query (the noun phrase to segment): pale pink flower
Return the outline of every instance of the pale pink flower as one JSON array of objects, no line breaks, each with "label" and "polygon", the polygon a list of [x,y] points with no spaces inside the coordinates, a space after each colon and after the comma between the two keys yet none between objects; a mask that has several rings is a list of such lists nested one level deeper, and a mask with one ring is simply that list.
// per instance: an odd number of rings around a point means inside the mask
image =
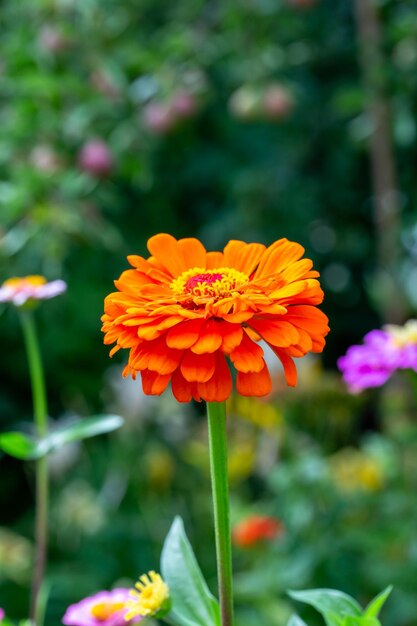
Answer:
[{"label": "pale pink flower", "polygon": [[125,616],[127,610],[126,603],[129,598],[129,589],[121,588],[117,588],[110,591],[101,591],[84,599],[79,602],[68,607],[63,617],[62,622],[65,626],[124,626],[128,623],[140,621],[141,617],[137,617],[132,620],[126,621]]},{"label": "pale pink flower", "polygon": [[42,276],[38,275],[31,275],[23,277],[14,277],[6,280],[0,288],[0,302],[10,302],[19,307],[23,305],[28,301],[33,300],[40,300],[49,299],[61,294],[66,290],[67,284],[62,280],[57,280],[49,282]]}]

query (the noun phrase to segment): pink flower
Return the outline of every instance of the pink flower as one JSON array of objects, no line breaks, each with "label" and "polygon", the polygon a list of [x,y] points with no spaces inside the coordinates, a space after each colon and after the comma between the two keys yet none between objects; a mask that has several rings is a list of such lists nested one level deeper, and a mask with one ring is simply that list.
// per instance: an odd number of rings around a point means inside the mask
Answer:
[{"label": "pink flower", "polygon": [[126,603],[129,598],[129,589],[118,588],[111,591],[101,591],[92,596],[86,598],[77,603],[68,607],[63,617],[62,622],[65,626],[124,626],[128,623],[136,622],[140,620],[140,616],[136,617],[128,622],[124,619],[127,610]]},{"label": "pink flower", "polygon": [[0,289],[0,302],[11,302],[16,306],[23,306],[27,301],[49,299],[61,294],[66,290],[66,283],[62,280],[57,280],[49,282],[42,276],[38,275],[31,275],[24,277],[14,277],[9,279],[4,282]]},{"label": "pink flower", "polygon": [[357,393],[368,388],[382,386],[397,370],[410,369],[417,371],[417,320],[410,320],[403,326],[386,325],[382,330],[373,330],[364,337],[363,344],[351,346],[344,357],[338,359],[338,366],[341,372],[350,392]]},{"label": "pink flower", "polygon": [[175,116],[181,119],[185,119],[191,117],[195,114],[197,106],[196,100],[193,94],[186,91],[178,91],[173,97],[171,104],[172,111],[174,112]]},{"label": "pink flower", "polygon": [[145,108],[143,112],[143,122],[147,129],[153,133],[159,135],[164,135],[170,131],[175,121],[175,116],[173,116],[173,112],[169,106],[163,103],[154,102],[150,102]]},{"label": "pink flower", "polygon": [[5,614],[4,610],[0,607],[0,622],[2,621],[5,615]]},{"label": "pink flower", "polygon": [[86,172],[98,178],[106,177],[111,171],[113,164],[113,160],[112,155],[106,143],[99,139],[92,139],[83,146],[78,157],[78,162],[81,169]]}]

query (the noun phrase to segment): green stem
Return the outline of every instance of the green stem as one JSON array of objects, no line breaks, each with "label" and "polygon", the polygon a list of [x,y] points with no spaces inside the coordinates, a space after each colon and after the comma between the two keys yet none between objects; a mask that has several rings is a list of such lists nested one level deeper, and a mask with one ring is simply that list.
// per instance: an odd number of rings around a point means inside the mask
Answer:
[{"label": "green stem", "polygon": [[225,403],[208,402],[207,407],[209,432],[210,462],[214,512],[216,548],[219,594],[222,626],[233,626],[233,598],[232,575],[231,539],[229,508],[228,474],[227,453],[226,412]]},{"label": "green stem", "polygon": [[[48,498],[49,490],[47,457],[36,460],[36,497],[35,530],[35,553],[31,592],[30,619],[37,626],[41,626],[43,621],[42,609],[40,599],[40,592],[43,581],[46,560],[48,523]],[[32,392],[36,433],[39,438],[46,437],[48,430],[48,416],[44,375],[41,357],[34,320],[30,310],[20,310],[20,316],[28,361]]]}]

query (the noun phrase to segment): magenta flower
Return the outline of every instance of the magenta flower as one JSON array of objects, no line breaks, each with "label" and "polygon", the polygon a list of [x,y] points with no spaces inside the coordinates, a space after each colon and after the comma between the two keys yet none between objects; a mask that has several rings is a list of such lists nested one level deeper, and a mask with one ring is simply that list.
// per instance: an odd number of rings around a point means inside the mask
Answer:
[{"label": "magenta flower", "polygon": [[0,302],[11,302],[16,306],[23,306],[27,301],[49,299],[61,294],[66,290],[66,283],[62,280],[56,280],[49,283],[43,276],[35,275],[23,277],[14,277],[9,279],[4,282],[0,289]]},{"label": "magenta flower", "polygon": [[5,614],[4,610],[0,607],[0,623],[4,618]]},{"label": "magenta flower", "polygon": [[412,369],[417,371],[417,320],[410,320],[403,326],[386,325],[382,330],[374,330],[365,335],[363,344],[351,346],[345,355],[338,360],[338,366],[341,372],[350,392],[357,393],[369,388],[382,386],[391,376],[396,371],[402,369]]},{"label": "magenta flower", "polygon": [[109,148],[105,142],[100,139],[92,139],[85,144],[80,151],[78,157],[78,164],[82,170],[97,178],[103,178],[109,175],[113,166],[113,157]]},{"label": "magenta flower", "polygon": [[124,619],[127,611],[126,603],[129,598],[129,589],[119,588],[111,591],[101,591],[92,596],[86,598],[77,603],[68,607],[63,617],[62,622],[65,626],[124,626],[128,623],[138,622],[142,617],[136,617],[128,622]]}]

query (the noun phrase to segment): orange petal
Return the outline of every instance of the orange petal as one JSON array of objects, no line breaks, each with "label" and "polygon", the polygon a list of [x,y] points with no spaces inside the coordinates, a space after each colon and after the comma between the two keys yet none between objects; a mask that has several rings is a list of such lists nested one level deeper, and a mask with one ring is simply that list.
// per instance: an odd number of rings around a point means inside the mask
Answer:
[{"label": "orange petal", "polygon": [[202,354],[204,355],[195,354],[188,349],[185,353],[180,366],[181,373],[188,382],[206,382],[212,377],[215,369],[215,360],[213,354]]},{"label": "orange petal", "polygon": [[119,279],[114,281],[116,288],[121,292],[129,293],[133,295],[137,295],[140,287],[145,284],[153,282],[143,274],[134,269],[124,270],[120,276]]},{"label": "orange petal", "polygon": [[161,375],[156,372],[148,370],[141,371],[142,383],[142,388],[145,395],[161,395],[165,390],[171,378],[171,374],[165,375]]},{"label": "orange petal", "polygon": [[231,267],[237,269],[241,269],[237,267],[237,261],[240,250],[249,244],[239,240],[230,240],[225,247],[223,252],[224,256],[224,263],[226,267]]},{"label": "orange petal", "polygon": [[171,374],[178,366],[184,351],[172,349],[167,347],[164,338],[159,338],[152,341],[147,341],[140,344],[136,349],[131,351],[129,363],[133,369],[140,370],[148,369],[157,372],[162,375]]},{"label": "orange petal", "polygon": [[[314,263],[309,259],[304,258],[292,264],[284,270],[283,270],[281,275],[285,279],[287,283],[293,282],[300,279],[309,277],[310,271]],[[315,274],[318,275],[318,273]]]},{"label": "orange petal", "polygon": [[199,337],[196,343],[192,346],[191,350],[196,354],[201,355],[201,354],[214,353],[221,346],[223,339],[220,328],[219,329],[220,322],[216,322],[212,320],[207,320],[201,329]]},{"label": "orange petal", "polygon": [[130,264],[138,270],[138,274],[140,273],[144,277],[146,277],[147,282],[158,282],[169,283],[173,280],[171,276],[164,268],[160,269],[155,267],[150,263],[142,257],[137,255],[130,255],[126,258]]},{"label": "orange petal", "polygon": [[167,329],[183,321],[183,318],[178,316],[169,316],[165,318],[158,317],[154,320],[146,324],[142,324],[143,320],[139,320],[140,325],[137,330],[137,336],[144,339],[148,341],[155,339],[162,335]]},{"label": "orange petal", "polygon": [[206,268],[209,269],[215,269],[220,268],[225,266],[224,260],[223,253],[219,252],[208,252],[206,256]]},{"label": "orange petal", "polygon": [[310,334],[301,328],[297,327],[297,331],[299,335],[299,341],[296,347],[298,347],[301,353],[297,356],[303,356],[309,352],[313,349],[313,342]]},{"label": "orange petal", "polygon": [[228,354],[241,343],[243,336],[243,330],[240,324],[233,324],[226,321],[222,321],[224,322],[217,324],[223,338],[221,348],[224,353]]},{"label": "orange petal", "polygon": [[237,264],[237,268],[241,271],[249,276],[254,272],[258,265],[266,248],[263,244],[257,243],[252,243],[247,245],[241,249],[238,255]]},{"label": "orange petal", "polygon": [[275,274],[279,273],[293,263],[299,260],[304,255],[304,248],[298,243],[288,241],[285,237],[273,243],[265,252],[254,275],[254,279],[272,274]]},{"label": "orange petal", "polygon": [[204,383],[197,383],[198,394],[207,402],[222,402],[228,399],[232,391],[232,378],[229,367],[223,354],[218,351],[215,355],[215,370],[211,379]]},{"label": "orange petal", "polygon": [[329,330],[327,316],[319,309],[314,306],[308,305],[295,305],[288,308],[288,314],[286,317],[292,322],[308,331],[310,329],[315,331],[313,332],[318,332],[327,333]]},{"label": "orange petal", "polygon": [[146,324],[148,325],[143,325],[139,327],[137,333],[139,337],[148,341],[155,339],[161,336],[163,331],[159,330],[157,324]]},{"label": "orange petal", "polygon": [[179,248],[177,240],[173,236],[163,233],[154,236],[149,239],[147,245],[150,252],[162,266],[166,268],[173,277],[177,277],[188,268],[183,257],[181,249]]},{"label": "orange petal", "polygon": [[287,284],[274,291],[270,295],[270,297],[275,299],[284,300],[300,294],[308,289],[308,280],[300,280],[289,284]]},{"label": "orange petal", "polygon": [[178,368],[174,373],[172,377],[172,391],[174,396],[178,402],[190,402],[196,395],[196,384],[186,381],[181,372]]},{"label": "orange petal", "polygon": [[198,319],[194,320],[189,320],[181,322],[169,330],[166,336],[166,343],[170,348],[185,349],[194,345],[199,337],[200,331],[204,321],[203,319]]},{"label": "orange petal", "polygon": [[314,352],[321,352],[325,344],[324,337],[329,333],[328,319],[326,315],[319,309],[313,306],[305,305],[296,305],[288,308],[288,314],[286,317],[295,327],[301,329],[309,334],[312,340],[312,346],[311,350]]},{"label": "orange petal", "polygon": [[206,257],[207,253],[202,243],[198,239],[194,238],[182,238],[177,243],[179,250],[181,250],[182,255],[187,268],[191,268],[196,267],[206,268]]},{"label": "orange petal", "polygon": [[241,344],[230,353],[230,358],[237,370],[245,373],[250,372],[260,372],[263,368],[265,363],[263,357],[264,352],[261,346],[250,339],[245,332]]},{"label": "orange petal", "polygon": [[259,319],[253,318],[249,323],[250,327],[254,329],[265,341],[279,347],[286,347],[299,342],[299,336],[297,330],[293,325],[285,321],[276,321],[268,319]]},{"label": "orange petal", "polygon": [[271,347],[280,360],[283,366],[287,385],[290,386],[296,386],[297,382],[297,372],[295,364],[292,358],[286,354],[284,350],[278,350],[271,346]]},{"label": "orange petal", "polygon": [[109,356],[112,357],[119,349],[120,351],[121,346],[117,345],[113,347],[110,351]]},{"label": "orange petal", "polygon": [[238,372],[236,384],[237,392],[244,396],[253,396],[260,397],[270,394],[272,387],[272,381],[266,364],[264,361],[264,368],[259,372],[252,372],[248,373]]}]

